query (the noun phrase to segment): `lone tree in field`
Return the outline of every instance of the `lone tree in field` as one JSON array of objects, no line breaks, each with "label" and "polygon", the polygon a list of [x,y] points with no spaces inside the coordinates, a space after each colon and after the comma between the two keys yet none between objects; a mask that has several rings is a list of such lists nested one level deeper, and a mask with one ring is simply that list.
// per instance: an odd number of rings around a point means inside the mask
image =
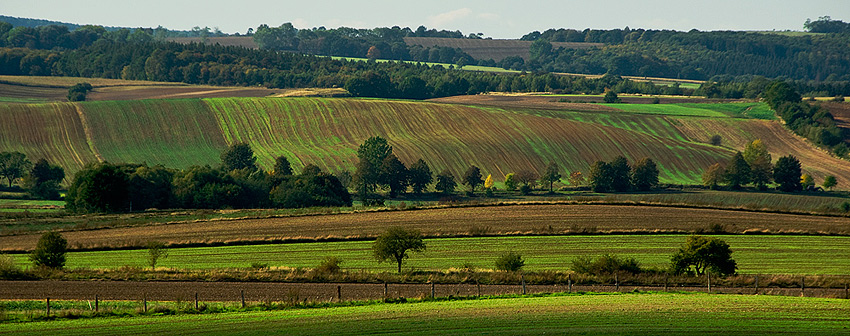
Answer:
[{"label": "lone tree in field", "polygon": [[372,247],[374,255],[379,262],[384,262],[388,260],[396,261],[398,272],[401,273],[403,260],[409,257],[408,252],[421,252],[425,251],[426,247],[420,232],[416,230],[409,230],[402,227],[390,227],[387,231],[377,238]]},{"label": "lone tree in field", "polygon": [[774,168],[774,181],[778,184],[781,191],[789,192],[802,190],[801,179],[802,172],[801,169],[801,165],[798,159],[791,155],[790,155],[779,158]]},{"label": "lone tree in field", "polygon": [[822,184],[823,187],[828,190],[832,190],[837,184],[837,182],[836,177],[832,175],[829,175],[824,178],[824,180]]},{"label": "lone tree in field", "polygon": [[0,155],[0,177],[6,178],[8,182],[8,186],[11,188],[13,183],[16,179],[20,178],[32,167],[32,163],[27,158],[25,154],[18,152],[2,152]]},{"label": "lone tree in field", "polygon": [[221,154],[222,168],[225,172],[229,172],[235,170],[247,169],[252,170],[257,170],[256,158],[252,149],[247,143],[233,143]]},{"label": "lone tree in field", "polygon": [[633,167],[631,176],[632,180],[632,183],[637,190],[644,191],[650,190],[658,184],[659,180],[658,178],[659,172],[656,165],[652,159],[648,158],[644,158],[637,162]]},{"label": "lone tree in field", "polygon": [[562,175],[560,173],[559,167],[552,161],[547,167],[541,179],[549,184],[549,193],[553,193],[553,184],[561,179]]},{"label": "lone tree in field", "polygon": [[445,194],[449,194],[454,193],[457,183],[453,174],[449,170],[445,170],[437,175],[437,181],[435,187],[436,190],[440,192]]},{"label": "lone tree in field", "polygon": [[731,257],[732,251],[727,243],[717,238],[707,237],[694,235],[687,238],[687,241],[671,259],[671,265],[673,273],[677,274],[690,273],[701,275],[708,271],[720,275],[731,275],[735,273],[737,269],[737,264]]},{"label": "lone tree in field", "polygon": [[150,265],[152,270],[155,270],[155,267],[158,261],[161,259],[167,258],[168,254],[168,251],[165,244],[161,242],[156,241],[152,241],[147,244],[147,249],[148,255],[147,257],[148,265]]},{"label": "lone tree in field", "polygon": [[37,243],[35,250],[30,254],[30,260],[37,266],[56,269],[60,269],[64,267],[66,261],[67,241],[60,233],[52,231],[43,234]]},{"label": "lone tree in field", "polygon": [[477,166],[473,165],[468,168],[463,177],[463,182],[470,187],[470,192],[474,192],[477,186],[482,185],[484,182],[480,169]]},{"label": "lone tree in field", "polygon": [[419,194],[428,189],[428,185],[433,182],[433,177],[430,168],[427,164],[423,159],[420,159],[410,166],[409,173],[409,181],[414,193]]},{"label": "lone tree in field", "polygon": [[515,173],[509,173],[505,175],[505,182],[504,182],[506,190],[511,191],[512,191],[516,190],[517,186],[517,182],[515,178]]}]

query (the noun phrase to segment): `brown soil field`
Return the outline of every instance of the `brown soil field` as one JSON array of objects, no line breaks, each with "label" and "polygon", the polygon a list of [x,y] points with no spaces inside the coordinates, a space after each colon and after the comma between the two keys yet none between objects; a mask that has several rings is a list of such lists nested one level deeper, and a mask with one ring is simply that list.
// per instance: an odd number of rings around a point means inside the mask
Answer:
[{"label": "brown soil field", "polygon": [[[94,248],[139,247],[150,241],[161,241],[177,245],[264,242],[327,239],[372,239],[391,226],[401,226],[419,230],[428,236],[464,236],[474,232],[495,235],[520,234],[623,233],[680,233],[700,231],[720,227],[730,233],[815,233],[850,234],[850,218],[724,210],[645,206],[544,204],[546,205],[509,205],[374,212],[254,219],[203,221],[145,226],[62,232],[72,248]],[[0,251],[25,251],[34,247],[41,234],[0,236]]]},{"label": "brown soil field", "polygon": [[81,82],[90,83],[94,88],[87,96],[88,101],[159,99],[194,98],[245,97],[340,97],[349,96],[348,92],[341,88],[329,89],[312,88],[294,89],[269,89],[261,87],[223,87],[175,83],[94,78],[27,76],[0,76],[0,97],[33,100],[21,102],[67,102],[67,88]]},{"label": "brown soil field", "polygon": [[[590,112],[607,111],[617,111],[617,109],[601,105],[594,104],[559,102],[560,99],[585,102],[602,102],[603,96],[573,96],[517,94],[483,94],[479,95],[456,96],[430,99],[430,101],[442,103],[491,106],[502,107],[559,110]],[[732,102],[736,100],[720,99],[677,97],[662,96],[658,98],[662,104],[676,103],[714,103]],[[651,104],[654,97],[648,96],[635,96],[621,95],[620,98],[623,102],[633,104]]]},{"label": "brown soil field", "polygon": [[[228,46],[243,47],[251,49],[259,49],[259,46],[253,41],[253,37],[249,36],[227,36],[225,37],[210,37],[206,38],[205,44],[213,45],[217,44],[223,46]],[[198,43],[205,42],[199,37],[177,37],[175,38],[167,38],[166,40],[170,42],[175,42],[183,44]]]},{"label": "brown soil field", "polygon": [[[498,62],[507,57],[512,56],[519,56],[526,60],[530,59],[529,49],[532,43],[531,41],[526,41],[507,39],[469,39],[447,38],[419,37],[405,37],[404,40],[407,45],[420,45],[426,47],[439,46],[444,47],[459,48],[477,60],[481,60],[492,59]],[[557,42],[551,42],[553,48],[578,49],[586,49],[605,46],[599,43]]]},{"label": "brown soil field", "polygon": [[[250,282],[148,282],[126,281],[1,281],[0,300],[42,300],[48,297],[52,300],[93,300],[96,294],[100,300],[124,300],[141,302],[145,298],[149,301],[174,301],[193,302],[196,292],[200,302],[208,301],[223,302],[240,302],[242,290],[247,302],[255,304],[259,302],[328,301],[337,301],[338,289],[343,300],[364,300],[384,298],[384,284],[342,283],[272,283]],[[522,285],[490,285],[460,284],[434,284],[434,293],[436,297],[478,295],[480,287],[480,295],[522,294]],[[387,297],[423,298],[431,295],[431,284],[387,284]],[[575,285],[571,289],[577,292],[607,292],[664,291],[663,285],[651,286]],[[526,293],[552,293],[569,291],[569,285],[559,284],[555,285],[526,285]],[[843,298],[845,289],[806,288],[805,296]],[[801,296],[800,288],[759,288],[759,294],[774,295]],[[755,294],[755,289],[751,287],[712,287],[712,293]],[[708,289],[704,287],[684,287],[670,286],[669,290],[703,292]]]}]

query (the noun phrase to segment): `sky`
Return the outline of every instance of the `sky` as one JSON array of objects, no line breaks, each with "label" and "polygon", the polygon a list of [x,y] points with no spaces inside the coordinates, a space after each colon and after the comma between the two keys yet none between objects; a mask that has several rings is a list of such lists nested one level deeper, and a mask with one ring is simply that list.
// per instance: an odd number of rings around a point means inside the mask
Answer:
[{"label": "sky", "polygon": [[161,25],[169,29],[189,30],[193,27],[218,27],[225,33],[246,32],[248,28],[264,24],[275,27],[288,21],[300,29],[318,27],[335,28],[341,26],[363,28],[406,26],[415,28],[421,25],[431,28],[462,31],[466,34],[479,32],[494,38],[518,38],[527,33],[552,28],[594,29],[633,28],[686,30],[802,30],[805,19],[827,16],[850,23],[850,0],[700,0],[632,0],[582,1],[566,0],[553,1],[519,0],[510,1],[488,0],[463,1],[459,0],[407,1],[390,0],[346,1],[329,0],[319,1],[260,0],[242,1],[153,0],[137,1],[109,0],[1,0],[0,15],[53,20],[71,23],[126,27],[155,27]]}]

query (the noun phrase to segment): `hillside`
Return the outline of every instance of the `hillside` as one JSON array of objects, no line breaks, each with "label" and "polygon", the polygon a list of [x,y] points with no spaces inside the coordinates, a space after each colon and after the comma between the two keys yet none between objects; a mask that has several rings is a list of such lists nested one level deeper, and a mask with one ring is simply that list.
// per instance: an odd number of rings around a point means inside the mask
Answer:
[{"label": "hillside", "polygon": [[[357,147],[369,136],[379,135],[387,138],[402,161],[409,164],[421,157],[428,161],[434,172],[448,168],[458,177],[471,164],[477,165],[500,181],[505,174],[523,169],[540,170],[550,161],[556,162],[568,171],[587,171],[592,162],[624,155],[631,161],[650,156],[659,163],[662,183],[699,183],[703,169],[715,162],[726,160],[749,141],[761,138],[776,158],[790,153],[800,157],[806,170],[819,179],[828,174],[836,175],[842,187],[850,180],[850,164],[831,157],[794,136],[776,121],[740,118],[723,110],[748,109],[753,106],[731,104],[665,105],[669,110],[625,112],[617,107],[598,105],[599,111],[585,112],[497,108],[421,102],[354,99],[298,98],[213,98],[209,99],[189,99],[0,105],[0,114],[5,122],[0,125],[0,151],[21,150],[34,159],[44,157],[63,166],[72,174],[87,163],[102,160],[113,162],[144,162],[180,168],[192,165],[217,164],[220,152],[231,142],[245,141],[252,145],[262,166],[269,169],[277,155],[286,155],[297,170],[310,162],[332,172],[355,168]],[[721,134],[727,147],[712,146],[704,143],[712,134]]]},{"label": "hillside", "polygon": [[[457,48],[462,50],[477,60],[487,60],[491,59],[498,62],[510,56],[520,57],[527,61],[531,59],[531,55],[529,50],[532,43],[531,41],[500,39],[470,39],[427,37],[405,37],[404,41],[408,46],[417,45],[425,47],[444,47]],[[551,42],[553,48],[576,49],[586,49],[605,46],[603,43],[563,42]]]}]

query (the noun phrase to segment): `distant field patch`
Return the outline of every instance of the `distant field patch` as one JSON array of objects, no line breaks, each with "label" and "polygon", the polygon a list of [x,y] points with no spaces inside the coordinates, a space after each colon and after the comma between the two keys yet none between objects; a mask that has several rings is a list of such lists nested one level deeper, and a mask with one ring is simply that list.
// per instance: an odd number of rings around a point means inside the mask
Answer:
[{"label": "distant field patch", "polygon": [[[492,269],[498,256],[511,251],[521,254],[526,261],[526,270],[570,270],[572,260],[578,256],[597,256],[607,253],[636,258],[645,266],[662,269],[668,266],[671,256],[685,241],[686,235],[607,235],[603,236],[550,236],[459,238],[427,239],[427,252],[412,254],[404,267],[415,270],[443,270],[471,265],[477,268]],[[316,267],[325,256],[334,256],[343,260],[342,267],[348,270],[393,271],[395,266],[391,263],[378,264],[371,253],[371,241],[349,241],[343,242],[306,243],[242,246],[185,248],[170,249],[168,258],[159,263],[163,267],[185,269],[245,268],[254,263],[262,263],[282,267]],[[731,245],[740,273],[751,274],[765,273],[774,274],[846,274],[850,266],[850,237],[812,236],[717,236]],[[68,267],[101,268],[118,268],[124,266],[144,267],[146,250],[119,250],[120,251],[73,252],[68,254]],[[17,255],[19,264],[29,264],[24,255]]]}]

